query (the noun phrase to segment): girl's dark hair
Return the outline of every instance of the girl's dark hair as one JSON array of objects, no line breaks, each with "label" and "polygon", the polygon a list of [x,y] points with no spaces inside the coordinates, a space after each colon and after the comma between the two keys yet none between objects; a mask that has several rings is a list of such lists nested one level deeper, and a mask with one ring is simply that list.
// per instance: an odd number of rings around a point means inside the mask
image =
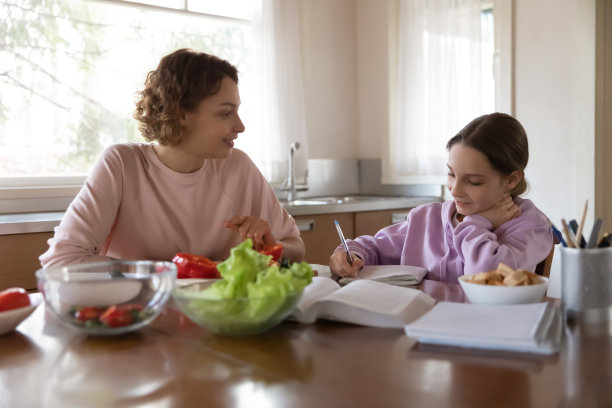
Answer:
[{"label": "girl's dark hair", "polygon": [[[526,168],[529,156],[527,135],[523,127],[513,116],[502,113],[493,113],[478,117],[469,123],[453,137],[449,140],[446,147],[448,151],[457,143],[474,148],[484,154],[495,170],[506,176],[517,170],[522,172]],[[510,193],[511,197],[523,194],[528,187],[524,176]]]},{"label": "girl's dark hair", "polygon": [[182,138],[184,128],[179,122],[185,112],[193,112],[204,98],[218,92],[224,77],[230,77],[237,85],[238,81],[238,73],[236,68],[228,62],[212,55],[187,49],[180,49],[162,58],[158,66],[155,70],[148,73],[143,91],[137,93],[136,109],[133,116],[139,123],[138,127],[143,137],[149,141],[156,141],[163,145],[176,145]]}]

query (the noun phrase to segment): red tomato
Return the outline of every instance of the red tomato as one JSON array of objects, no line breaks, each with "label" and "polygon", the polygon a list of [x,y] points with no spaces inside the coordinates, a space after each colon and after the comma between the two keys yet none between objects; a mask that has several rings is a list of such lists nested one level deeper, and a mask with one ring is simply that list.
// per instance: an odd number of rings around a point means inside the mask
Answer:
[{"label": "red tomato", "polygon": [[178,253],[174,256],[173,261],[176,265],[177,269],[177,278],[207,278],[212,279],[221,277],[219,272],[218,272],[216,263],[205,257],[187,253]]},{"label": "red tomato", "polygon": [[75,316],[78,320],[83,321],[93,320],[97,320],[104,311],[104,309],[99,307],[84,307],[82,308],[76,312]]},{"label": "red tomato", "polygon": [[15,287],[4,290],[0,293],[0,312],[3,311],[15,309],[31,305],[29,297],[27,293],[24,289]]},{"label": "red tomato", "polygon": [[261,250],[259,252],[265,255],[271,255],[273,261],[280,262],[283,248],[283,244],[275,244],[277,245],[266,246]]},{"label": "red tomato", "polygon": [[132,324],[133,320],[132,315],[129,310],[123,309],[119,309],[117,306],[113,305],[106,310],[100,317],[100,321],[106,324],[110,327],[117,327],[126,326]]}]

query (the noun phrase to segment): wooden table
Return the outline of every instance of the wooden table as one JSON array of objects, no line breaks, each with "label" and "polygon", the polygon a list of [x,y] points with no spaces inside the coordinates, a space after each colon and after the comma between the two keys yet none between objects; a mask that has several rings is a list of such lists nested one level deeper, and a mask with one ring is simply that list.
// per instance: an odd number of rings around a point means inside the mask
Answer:
[{"label": "wooden table", "polygon": [[[0,407],[291,407],[496,407],[587,407],[612,406],[612,331],[609,324],[566,327],[563,350],[554,357],[419,345],[396,329],[380,329],[323,321],[309,326],[287,321],[265,334],[249,337],[220,337],[196,326],[179,312],[170,307],[151,325],[135,333],[114,337],[88,337],[62,324],[41,306],[11,334],[0,336]],[[439,300],[465,301],[459,285],[425,281],[420,288]]]}]

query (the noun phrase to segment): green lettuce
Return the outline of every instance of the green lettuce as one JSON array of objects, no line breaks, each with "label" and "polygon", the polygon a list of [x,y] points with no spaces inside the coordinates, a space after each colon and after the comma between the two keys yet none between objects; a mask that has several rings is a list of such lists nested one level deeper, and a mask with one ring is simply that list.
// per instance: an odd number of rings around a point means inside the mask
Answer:
[{"label": "green lettuce", "polygon": [[287,269],[276,264],[269,266],[272,256],[259,253],[252,248],[252,241],[248,239],[231,250],[229,258],[217,266],[222,278],[207,288],[197,292],[189,293],[188,315],[216,332],[235,334],[248,334],[262,331],[278,323],[290,313],[305,287],[312,282],[313,270],[307,262],[293,263]]}]

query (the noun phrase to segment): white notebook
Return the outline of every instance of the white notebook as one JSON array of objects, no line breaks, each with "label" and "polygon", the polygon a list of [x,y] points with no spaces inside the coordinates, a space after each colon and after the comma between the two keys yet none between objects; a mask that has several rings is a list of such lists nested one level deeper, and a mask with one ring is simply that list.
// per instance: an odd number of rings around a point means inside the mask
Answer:
[{"label": "white notebook", "polygon": [[409,336],[418,338],[419,342],[423,343],[525,352],[549,354],[556,352],[560,347],[562,324],[561,314],[556,306],[550,302],[510,305],[481,305],[465,303],[439,302],[428,312],[420,318],[405,326],[405,332]]}]

